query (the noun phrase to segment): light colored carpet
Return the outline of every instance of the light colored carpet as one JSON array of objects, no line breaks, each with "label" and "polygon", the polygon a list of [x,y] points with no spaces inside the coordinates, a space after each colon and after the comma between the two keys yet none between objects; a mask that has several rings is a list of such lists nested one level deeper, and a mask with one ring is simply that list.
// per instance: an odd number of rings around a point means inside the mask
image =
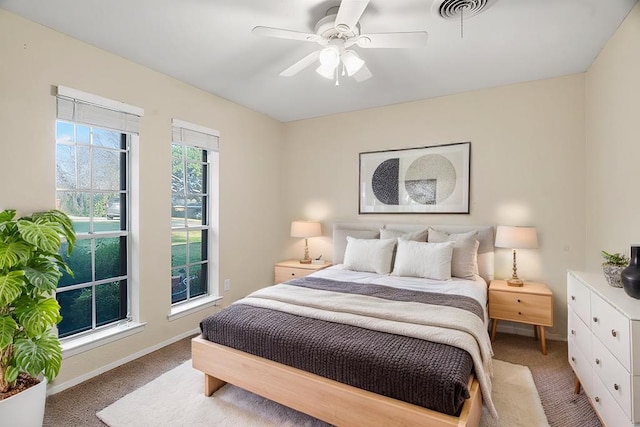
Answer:
[{"label": "light colored carpet", "polygon": [[[188,361],[129,394],[97,413],[98,417],[110,427],[172,426],[265,427],[292,426],[327,426],[323,422],[228,384],[222,388],[211,397],[205,397],[203,393],[203,375],[191,367],[191,361]],[[507,426],[511,427],[548,426],[546,418],[530,371],[527,367],[497,360],[494,361],[493,398],[501,418],[497,421],[483,411],[481,426],[486,427]]]}]

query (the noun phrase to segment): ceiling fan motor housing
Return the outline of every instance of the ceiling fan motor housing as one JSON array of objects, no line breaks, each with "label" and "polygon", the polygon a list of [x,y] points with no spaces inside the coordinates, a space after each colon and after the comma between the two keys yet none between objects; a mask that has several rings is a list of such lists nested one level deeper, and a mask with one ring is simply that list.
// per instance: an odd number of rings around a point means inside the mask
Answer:
[{"label": "ceiling fan motor housing", "polygon": [[336,28],[335,23],[337,14],[331,14],[320,19],[315,26],[314,31],[315,33],[325,39],[339,38],[350,38],[360,36],[360,25],[358,22],[351,30],[345,25],[342,26],[345,28]]}]

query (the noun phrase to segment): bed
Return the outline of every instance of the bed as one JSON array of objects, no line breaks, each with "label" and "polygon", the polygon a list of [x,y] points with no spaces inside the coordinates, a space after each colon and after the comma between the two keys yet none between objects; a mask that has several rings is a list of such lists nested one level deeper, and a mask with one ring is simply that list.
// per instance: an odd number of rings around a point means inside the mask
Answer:
[{"label": "bed", "polygon": [[[491,347],[488,335],[486,306],[487,286],[493,275],[493,228],[489,226],[433,226],[404,224],[343,223],[334,225],[334,266],[306,277],[262,289],[202,321],[203,334],[192,341],[193,367],[205,373],[205,394],[209,395],[228,382],[335,425],[479,425],[484,394],[490,413],[496,414],[490,398],[491,382]],[[447,269],[461,277],[445,278]],[[415,258],[437,260],[426,265]],[[472,250],[473,266],[468,263]],[[469,250],[469,242],[477,245]]]}]

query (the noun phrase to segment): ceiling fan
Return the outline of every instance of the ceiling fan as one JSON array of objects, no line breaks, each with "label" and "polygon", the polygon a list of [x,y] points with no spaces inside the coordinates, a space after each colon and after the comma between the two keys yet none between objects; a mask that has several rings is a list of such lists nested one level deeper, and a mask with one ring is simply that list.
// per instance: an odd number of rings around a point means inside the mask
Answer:
[{"label": "ceiling fan", "polygon": [[372,77],[372,73],[365,64],[363,60],[352,47],[368,48],[417,48],[426,46],[427,38],[427,31],[382,33],[361,34],[359,21],[370,0],[342,0],[339,6],[333,7],[328,10],[326,16],[319,20],[315,26],[314,33],[307,33],[290,30],[260,26],[256,26],[252,31],[255,35],[267,37],[289,39],[315,43],[319,44],[322,48],[309,54],[280,73],[280,76],[289,77],[294,75],[318,61],[319,65],[316,72],[326,78],[333,80],[339,85],[339,76],[352,76],[358,82],[364,81]]}]

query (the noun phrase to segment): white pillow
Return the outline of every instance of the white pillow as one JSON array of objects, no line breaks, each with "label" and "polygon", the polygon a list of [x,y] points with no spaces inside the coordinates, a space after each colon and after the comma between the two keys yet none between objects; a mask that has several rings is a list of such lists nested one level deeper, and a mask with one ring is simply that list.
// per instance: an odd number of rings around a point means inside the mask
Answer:
[{"label": "white pillow", "polygon": [[399,239],[394,268],[392,275],[401,276],[419,277],[437,280],[447,280],[451,278],[451,263],[454,245],[454,242],[436,243],[417,242]]},{"label": "white pillow", "polygon": [[422,242],[426,242],[427,238],[428,228],[412,232],[408,232],[399,230],[395,230],[383,228],[380,228],[380,239],[401,238],[407,240],[417,241]]},{"label": "white pillow", "polygon": [[346,236],[347,244],[344,259],[344,265],[347,269],[356,271],[373,272],[380,274],[388,274],[391,269],[391,263],[393,251],[396,243],[396,239],[358,239],[350,236]]},{"label": "white pillow", "polygon": [[428,241],[433,243],[448,242],[454,242],[455,244],[453,251],[451,272],[452,276],[467,279],[473,279],[478,273],[477,254],[479,246],[479,242],[477,239],[477,231],[453,234],[429,228],[428,237]]}]

